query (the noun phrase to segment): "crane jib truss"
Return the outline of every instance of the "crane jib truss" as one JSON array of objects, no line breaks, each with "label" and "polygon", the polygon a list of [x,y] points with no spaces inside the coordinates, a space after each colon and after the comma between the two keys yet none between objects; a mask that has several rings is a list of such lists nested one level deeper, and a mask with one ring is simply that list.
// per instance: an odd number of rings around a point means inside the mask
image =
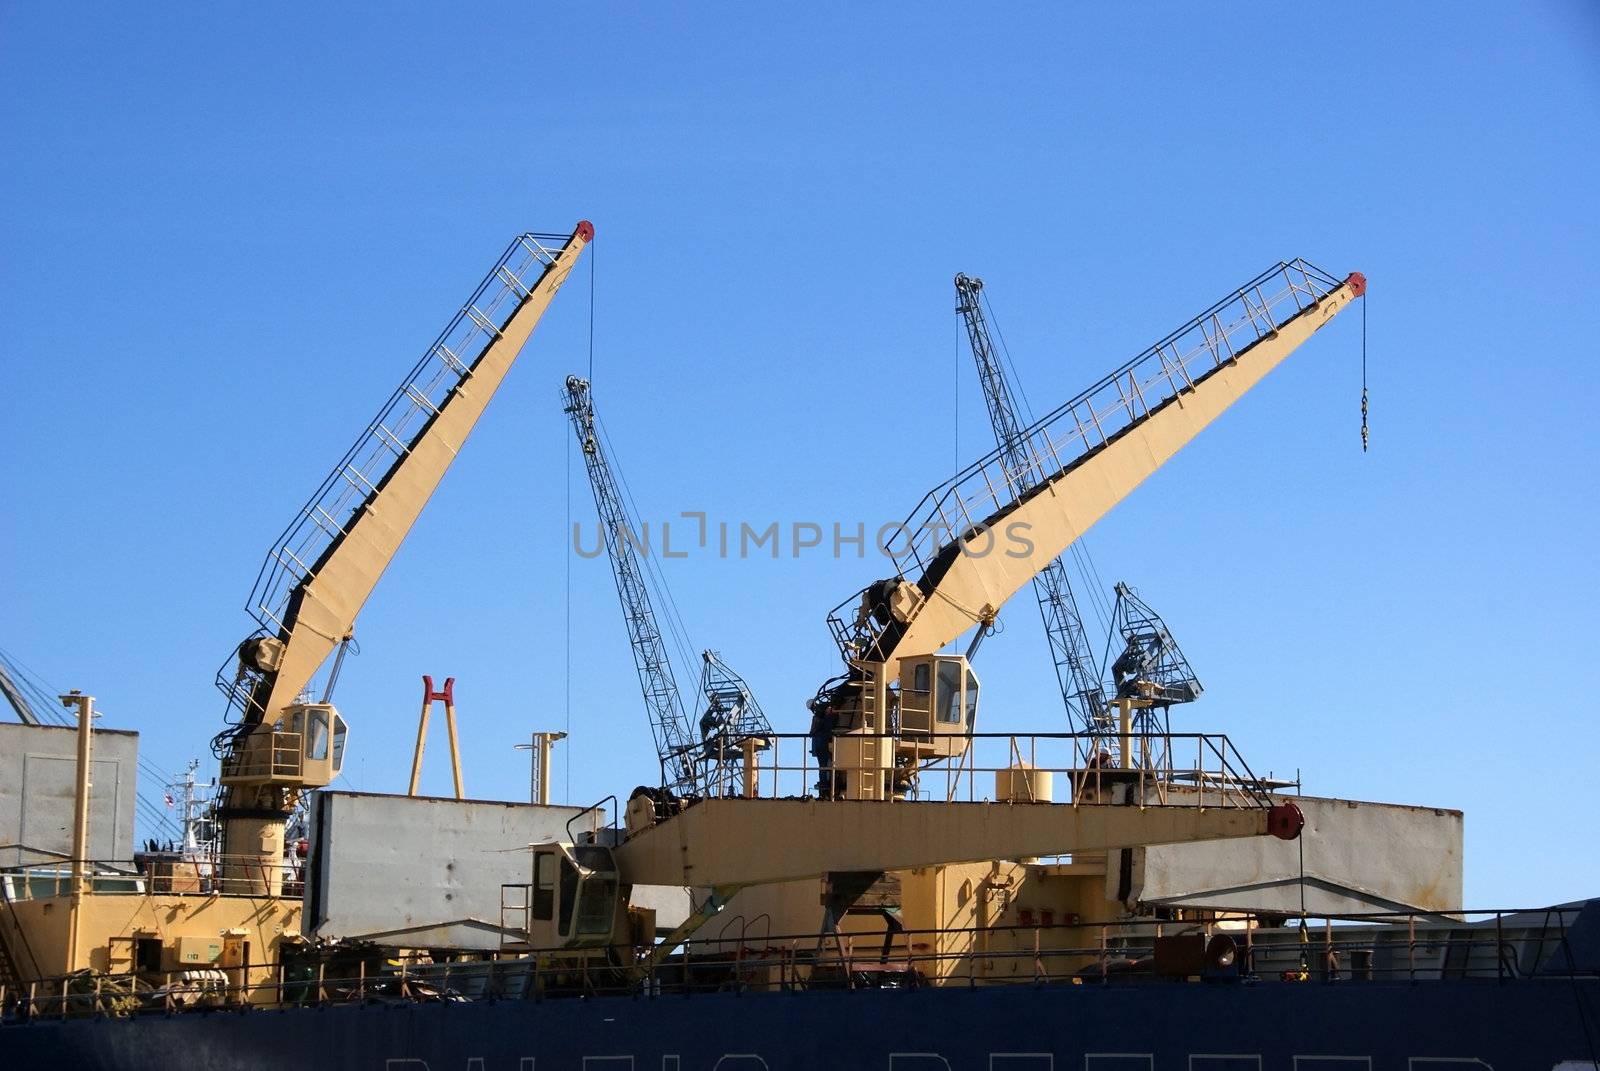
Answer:
[{"label": "crane jib truss", "polygon": [[661,761],[662,786],[679,795],[695,794],[697,782],[693,752],[695,746],[654,606],[624,497],[599,440],[587,380],[569,376],[565,386],[566,407],[581,448],[627,629],[630,645],[658,756]]},{"label": "crane jib truss", "polygon": [[[621,606],[661,768],[662,787],[677,796],[721,795],[742,782],[746,748],[769,746],[773,729],[745,681],[713,651],[703,651],[700,690],[706,703],[695,726],[687,716],[652,595],[652,581],[642,557],[648,546],[629,514],[627,499],[597,428],[588,381],[574,376],[567,379],[564,392],[568,413],[581,448]],[[669,613],[673,603],[658,573],[655,584]]]}]

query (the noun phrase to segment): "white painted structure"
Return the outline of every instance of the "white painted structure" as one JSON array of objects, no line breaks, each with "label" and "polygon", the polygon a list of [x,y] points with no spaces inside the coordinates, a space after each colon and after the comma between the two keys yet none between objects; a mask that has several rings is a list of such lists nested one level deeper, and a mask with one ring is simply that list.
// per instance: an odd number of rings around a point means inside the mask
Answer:
[{"label": "white painted structure", "polygon": [[[45,864],[71,858],[77,769],[78,729],[70,726],[0,723],[0,866]],[[128,862],[133,855],[138,745],[137,732],[95,728],[92,746],[88,860]]]},{"label": "white painted structure", "polygon": [[[564,840],[610,822],[611,814],[579,807],[332,791],[317,792],[312,811],[303,929],[307,937],[357,939],[398,946],[493,950],[501,947],[501,886],[527,884],[532,870],[528,845]],[[689,896],[687,889],[635,888],[631,903],[656,909],[658,926],[669,927],[688,916]]]},{"label": "white painted structure", "polygon": [[1305,877],[1305,909],[1314,914],[1395,911],[1444,911],[1459,908],[1463,895],[1463,815],[1459,810],[1304,796],[1282,796],[1273,802],[1292,801],[1300,807],[1307,823],[1298,841],[1284,841],[1265,837],[1136,848],[1108,857],[1107,897],[1152,906],[1184,906],[1298,914],[1301,909],[1300,873],[1303,861]]}]

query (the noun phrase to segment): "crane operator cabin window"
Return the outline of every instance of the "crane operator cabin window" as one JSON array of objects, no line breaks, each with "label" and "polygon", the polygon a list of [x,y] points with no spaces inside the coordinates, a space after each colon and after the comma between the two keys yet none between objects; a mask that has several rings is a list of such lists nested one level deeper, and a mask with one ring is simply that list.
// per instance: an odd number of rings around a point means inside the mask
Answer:
[{"label": "crane operator cabin window", "polygon": [[308,759],[320,761],[327,757],[329,744],[329,731],[327,712],[323,710],[313,710],[310,715],[305,746],[305,755]]},{"label": "crane operator cabin window", "polygon": [[962,704],[961,671],[958,663],[950,661],[941,661],[937,666],[936,717],[941,724],[959,724],[962,719]]}]

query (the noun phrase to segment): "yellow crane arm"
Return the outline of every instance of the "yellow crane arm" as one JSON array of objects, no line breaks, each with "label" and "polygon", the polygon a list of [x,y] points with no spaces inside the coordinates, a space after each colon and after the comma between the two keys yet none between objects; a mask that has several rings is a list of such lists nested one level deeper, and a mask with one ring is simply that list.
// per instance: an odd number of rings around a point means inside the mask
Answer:
[{"label": "yellow crane arm", "polygon": [[1265,807],[1126,806],[1106,804],[851,801],[806,799],[704,799],[671,817],[637,833],[613,850],[621,879],[634,884],[740,886],[821,877],[831,872],[897,870],[986,860],[1041,857],[1125,847],[1268,835],[1295,840],[1303,826],[1303,817],[1293,804]]},{"label": "yellow crane arm", "polygon": [[[391,444],[396,457],[388,470],[372,478],[370,488],[358,475],[346,479],[364,493],[363,500],[289,593],[278,636],[281,646],[251,699],[246,721],[269,717],[293,702],[338,643],[349,633],[359,612],[559,289],[593,235],[592,225],[582,221],[559,250],[550,250],[537,281],[505,278],[501,281],[516,303],[508,318],[498,324],[471,305],[464,312],[489,338],[477,358],[436,350],[432,354],[461,377],[437,404],[415,390],[416,402],[426,419],[413,439]],[[336,517],[311,517],[319,523],[337,523]],[[315,499],[307,513],[318,509]]]},{"label": "yellow crane arm", "polygon": [[[882,655],[903,658],[931,654],[987,619],[1088,529],[1339,312],[1364,293],[1365,277],[1353,274],[1324,293],[1308,292],[1316,300],[1295,299],[1295,314],[1272,317],[1273,297],[1240,293],[1256,326],[1249,344],[1235,350],[1226,338],[1230,328],[1216,315],[1193,322],[1204,361],[1199,367],[1174,345],[1167,352],[1157,346],[1145,372],[1135,370],[1106,381],[1125,426],[1099,437],[1095,432],[1106,420],[1092,395],[1084,406],[1067,412],[1071,452],[1050,443],[1035,447],[1042,478],[1017,501],[1007,503],[991,489],[988,501],[1001,507],[985,515],[956,500],[938,514],[957,537],[926,558],[917,594],[903,600],[893,634],[879,645]],[[991,488],[1003,481],[991,477],[984,482]],[[1172,387],[1164,398],[1154,388]],[[1063,465],[1057,458],[1064,454],[1074,459]]]}]

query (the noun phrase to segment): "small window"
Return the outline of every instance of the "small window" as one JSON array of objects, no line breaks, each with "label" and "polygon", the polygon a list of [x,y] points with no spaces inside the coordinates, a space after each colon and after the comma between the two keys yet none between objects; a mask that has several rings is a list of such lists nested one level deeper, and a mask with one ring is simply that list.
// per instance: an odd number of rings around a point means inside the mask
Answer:
[{"label": "small window", "polygon": [[973,673],[969,670],[966,675],[964,710],[964,721],[969,727],[974,726],[977,711],[979,691],[979,682]]},{"label": "small window", "polygon": [[935,700],[936,717],[941,724],[959,724],[962,719],[961,696],[961,672],[959,663],[952,661],[942,661],[938,664],[937,685]]},{"label": "small window", "polygon": [[327,710],[315,709],[310,712],[310,717],[304,743],[304,754],[307,759],[315,761],[327,759],[329,744],[329,731]]},{"label": "small window", "polygon": [[342,769],[342,760],[346,743],[347,727],[342,717],[335,715],[333,719],[332,758],[332,772],[337,775]]},{"label": "small window", "polygon": [[560,861],[560,916],[558,929],[562,936],[570,936],[572,931],[573,911],[577,895],[579,880],[579,872],[572,862],[563,856]]},{"label": "small window", "polygon": [[612,931],[616,908],[617,882],[609,876],[591,878],[583,883],[581,901],[578,910],[578,933],[582,936],[609,936]]},{"label": "small window", "polygon": [[573,855],[581,866],[600,871],[607,871],[615,869],[610,849],[595,845],[574,845],[572,849]]},{"label": "small window", "polygon": [[534,853],[534,877],[531,903],[533,919],[547,921],[553,919],[554,909],[556,853],[547,851]]},{"label": "small window", "polygon": [[930,664],[923,662],[914,666],[913,675],[913,690],[921,692],[928,692],[930,685]]}]

